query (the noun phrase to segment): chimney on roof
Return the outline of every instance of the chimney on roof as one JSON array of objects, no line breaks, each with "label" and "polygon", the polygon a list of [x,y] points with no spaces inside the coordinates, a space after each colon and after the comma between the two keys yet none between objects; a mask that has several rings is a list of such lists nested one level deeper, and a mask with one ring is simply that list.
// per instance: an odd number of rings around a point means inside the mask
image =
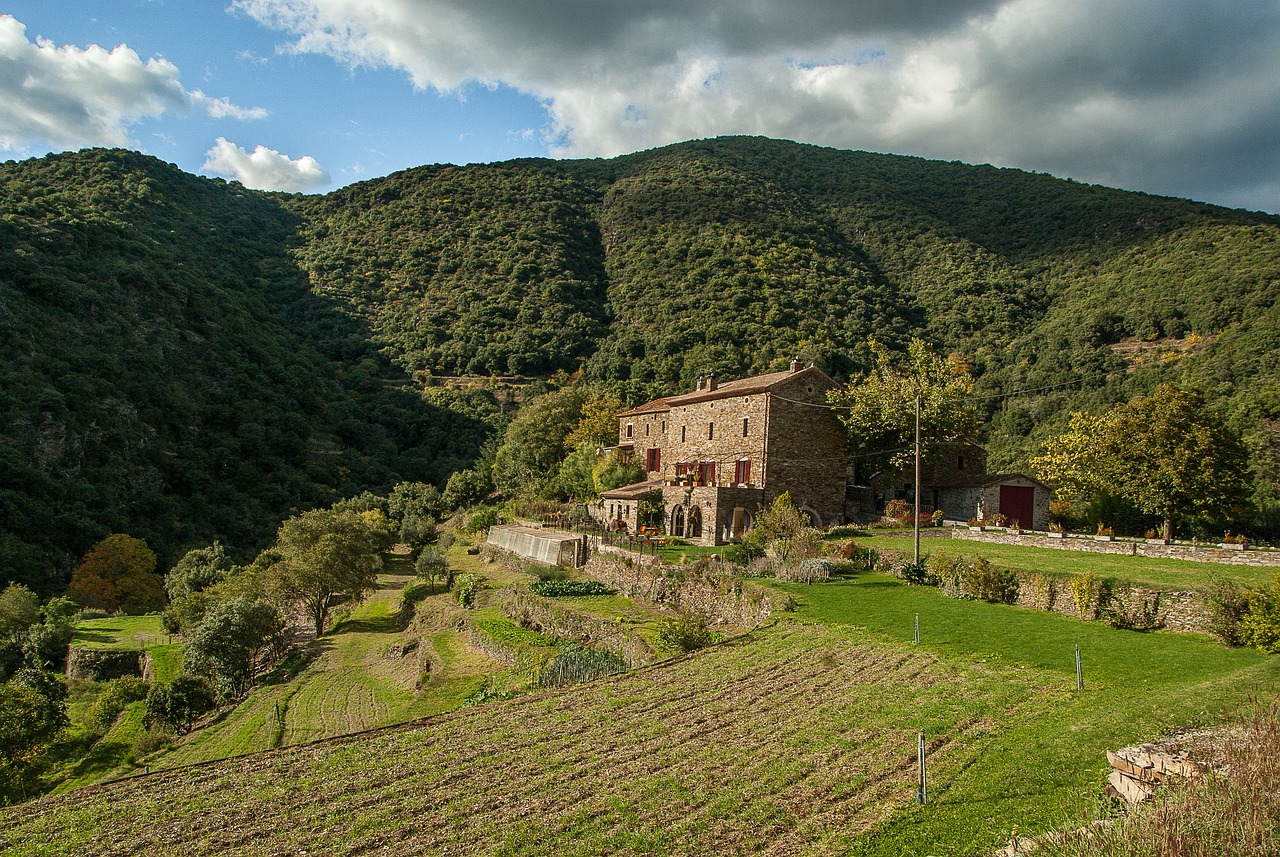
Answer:
[{"label": "chimney on roof", "polygon": [[696,389],[698,391],[702,391],[704,386],[704,375],[700,374],[697,378]]},{"label": "chimney on roof", "polygon": [[790,372],[794,374],[802,370],[802,366],[801,362],[798,357],[792,359],[790,366]]},{"label": "chimney on roof", "polygon": [[716,388],[716,378],[714,373],[710,373],[707,377],[707,391],[714,391]]}]

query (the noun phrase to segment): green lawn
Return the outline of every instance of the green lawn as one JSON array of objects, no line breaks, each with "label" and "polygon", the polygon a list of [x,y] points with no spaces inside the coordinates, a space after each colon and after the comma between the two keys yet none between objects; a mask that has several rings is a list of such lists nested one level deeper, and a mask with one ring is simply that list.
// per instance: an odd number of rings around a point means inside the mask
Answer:
[{"label": "green lawn", "polygon": [[[1040,677],[1049,688],[1024,716],[1013,721],[956,777],[933,792],[929,810],[900,812],[874,836],[860,842],[852,854],[882,855],[918,853],[927,843],[937,855],[987,847],[1017,823],[1025,830],[1076,823],[1083,802],[1100,795],[1107,767],[1105,752],[1130,743],[1155,739],[1177,727],[1217,722],[1257,694],[1266,700],[1280,690],[1280,660],[1252,650],[1231,650],[1201,635],[1130,632],[1038,611],[947,598],[934,588],[907,586],[888,575],[864,574],[815,586],[771,583],[796,598],[795,620],[864,628],[870,635],[911,643],[916,615],[921,625],[921,648],[957,662]],[[1074,646],[1082,649],[1085,689],[1075,692]]]},{"label": "green lawn", "polygon": [[[1099,577],[1121,579],[1156,588],[1181,590],[1199,588],[1215,575],[1255,588],[1269,587],[1280,568],[1238,566],[1215,563],[1142,557],[980,542],[942,537],[921,539],[921,556],[931,553],[948,556],[980,554],[1001,567],[1063,575],[1075,575],[1091,572]],[[856,538],[858,544],[881,550],[896,550],[910,557],[913,551],[913,541],[910,535],[894,534]]]},{"label": "green lawn", "polygon": [[97,619],[80,620],[76,623],[72,646],[93,649],[126,650],[139,650],[148,649],[155,645],[171,643],[171,637],[162,629],[160,614],[148,614],[141,616],[120,616]]}]

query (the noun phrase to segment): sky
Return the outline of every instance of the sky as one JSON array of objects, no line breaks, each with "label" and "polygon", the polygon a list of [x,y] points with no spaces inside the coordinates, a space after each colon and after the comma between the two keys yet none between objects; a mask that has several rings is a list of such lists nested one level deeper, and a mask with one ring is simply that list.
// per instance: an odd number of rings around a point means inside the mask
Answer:
[{"label": "sky", "polygon": [[0,159],[17,159],[92,146],[123,146],[152,154],[193,173],[234,179],[259,189],[317,193],[422,164],[491,162],[521,157],[609,157],[690,139],[732,134],[760,135],[827,146],[1019,168],[1092,183],[1280,214],[1280,0],[607,0],[9,0],[0,0]]}]

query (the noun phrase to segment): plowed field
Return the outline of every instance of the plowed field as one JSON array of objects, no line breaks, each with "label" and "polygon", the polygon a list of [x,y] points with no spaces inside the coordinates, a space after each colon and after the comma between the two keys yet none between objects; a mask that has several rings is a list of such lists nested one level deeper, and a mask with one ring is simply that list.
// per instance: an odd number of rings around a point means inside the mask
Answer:
[{"label": "plowed field", "polygon": [[0,850],[7,854],[151,855],[182,854],[831,854],[915,799],[917,729],[925,729],[929,744],[931,788],[941,791],[1030,700],[1053,691],[1037,685],[1036,674],[942,661],[933,653],[868,638],[851,629],[785,623],[680,660],[572,689],[479,706],[397,727],[120,781],[0,811]]}]

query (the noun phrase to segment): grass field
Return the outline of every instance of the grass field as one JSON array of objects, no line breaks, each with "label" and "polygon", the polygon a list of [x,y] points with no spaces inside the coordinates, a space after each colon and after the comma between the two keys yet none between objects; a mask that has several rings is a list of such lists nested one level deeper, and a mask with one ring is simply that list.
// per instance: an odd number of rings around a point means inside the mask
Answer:
[{"label": "grass field", "polygon": [[[1063,575],[1075,575],[1091,572],[1097,576],[1125,580],[1155,588],[1179,590],[1194,589],[1205,585],[1214,574],[1253,588],[1269,588],[1280,568],[1237,566],[1216,563],[1107,554],[980,542],[942,537],[932,537],[921,540],[921,553],[949,556],[980,554],[1001,567]],[[910,557],[913,552],[912,535],[893,534],[856,538],[857,544],[882,550],[896,550]]]},{"label": "grass field", "polygon": [[380,575],[377,590],[331,631],[309,647],[310,663],[299,673],[259,687],[222,721],[198,732],[169,751],[145,760],[153,768],[179,766],[356,732],[456,708],[478,683],[477,676],[502,669],[468,649],[462,634],[439,631],[428,641],[443,669],[436,674],[423,692],[417,690],[421,662],[415,653],[397,658],[389,656],[393,645],[403,643],[397,612],[402,588],[414,578],[395,565],[392,573]]},{"label": "grass field", "polygon": [[[991,835],[1018,823],[1024,831],[1072,822],[1082,796],[1099,796],[1107,768],[1105,750],[1158,737],[1174,728],[1218,722],[1257,694],[1267,697],[1280,691],[1280,661],[1254,650],[1231,650],[1203,636],[1172,633],[1139,633],[1020,608],[947,598],[934,588],[906,586],[886,575],[864,574],[818,586],[775,584],[796,598],[798,616],[842,627],[859,627],[910,643],[917,614],[921,625],[921,649],[984,667],[1037,675],[1064,693],[1046,695],[1038,715],[1010,725],[957,781],[943,789],[928,816],[900,815],[852,853],[884,854],[950,840],[961,851],[991,840]],[[1075,693],[1075,645],[1082,649],[1085,690]],[[969,829],[967,841],[955,831]]]},{"label": "grass field", "polygon": [[[1253,695],[1272,695],[1280,684],[1280,660],[1190,635],[1134,633],[1035,611],[954,599],[874,573],[812,586],[781,585],[797,602],[796,611],[768,628],[679,660],[564,691],[527,695],[372,733],[107,784],[0,813],[0,850],[17,854],[116,854],[144,847],[152,854],[218,853],[711,854],[980,854],[1003,842],[1016,824],[1024,834],[1078,822],[1100,799],[1108,749],[1156,737],[1175,727],[1215,722]],[[916,730],[924,730],[929,745],[930,802],[914,806]],[[1074,648],[1084,652],[1085,690],[1074,690]],[[921,617],[922,645],[911,645],[915,614]]]},{"label": "grass field", "polygon": [[71,646],[82,648],[116,650],[143,650],[158,645],[171,643],[171,638],[163,630],[159,614],[149,614],[141,616],[120,616],[96,619],[80,620],[76,624]]},{"label": "grass field", "polygon": [[1041,694],[1062,695],[1033,675],[947,662],[935,653],[866,638],[838,627],[787,623],[685,659],[563,692],[532,695],[378,733],[109,784],[0,815],[0,844],[9,854],[118,854],[145,842],[149,853],[386,853],[587,854],[836,853],[856,843],[860,835],[898,812],[913,812],[916,730],[927,729],[934,772],[940,783],[961,775],[1004,724],[1035,708]]}]

